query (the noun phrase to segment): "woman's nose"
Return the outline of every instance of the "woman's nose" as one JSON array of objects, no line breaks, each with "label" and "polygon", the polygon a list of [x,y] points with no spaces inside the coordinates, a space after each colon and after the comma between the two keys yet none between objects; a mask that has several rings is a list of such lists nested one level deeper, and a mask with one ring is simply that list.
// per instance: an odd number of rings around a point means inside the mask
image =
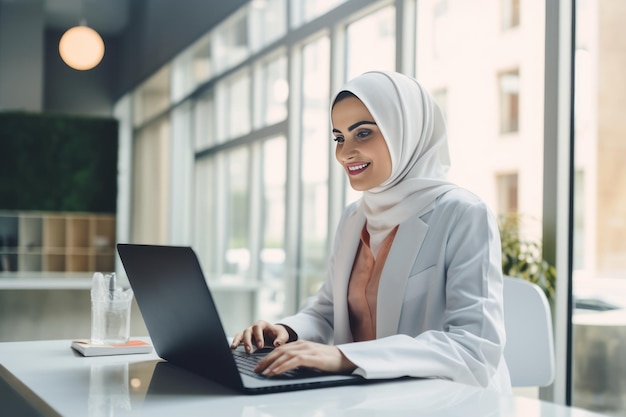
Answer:
[{"label": "woman's nose", "polygon": [[344,161],[354,157],[357,153],[356,146],[354,146],[354,141],[345,140],[343,144],[339,150],[338,155],[339,159]]}]

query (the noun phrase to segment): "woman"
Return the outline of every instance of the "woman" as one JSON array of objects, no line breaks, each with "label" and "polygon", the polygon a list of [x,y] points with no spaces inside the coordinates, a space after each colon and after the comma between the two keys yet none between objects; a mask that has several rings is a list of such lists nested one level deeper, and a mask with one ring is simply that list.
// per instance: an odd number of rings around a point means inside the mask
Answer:
[{"label": "woman", "polygon": [[483,201],[473,194],[445,180],[449,162],[445,124],[440,110],[432,98],[415,79],[398,73],[374,71],[363,74],[348,82],[334,98],[331,108],[332,130],[336,143],[336,159],[344,167],[353,188],[363,192],[362,198],[346,208],[338,226],[326,280],[310,306],[276,324],[259,321],[234,337],[232,347],[242,344],[248,352],[269,343],[277,347],[259,363],[256,371],[271,377],[300,366],[335,372],[351,372],[370,379],[391,378],[403,376],[443,378],[509,393],[510,380],[503,356],[505,337],[502,302],[501,245],[495,218]]}]

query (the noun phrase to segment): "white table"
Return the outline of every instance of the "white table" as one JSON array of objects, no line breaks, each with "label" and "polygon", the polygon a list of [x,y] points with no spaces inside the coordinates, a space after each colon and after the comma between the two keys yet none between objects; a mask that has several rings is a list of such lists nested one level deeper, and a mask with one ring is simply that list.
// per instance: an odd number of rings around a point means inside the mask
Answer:
[{"label": "white table", "polygon": [[0,385],[0,415],[11,415],[80,416],[194,416],[283,417],[402,416],[503,416],[532,417],[536,416],[591,417],[599,414],[527,398],[500,395],[496,392],[442,380],[420,379],[260,395],[241,395],[160,361],[156,353],[102,357],[82,357],[71,349],[69,340],[16,342],[0,343],[0,377],[5,380]]}]

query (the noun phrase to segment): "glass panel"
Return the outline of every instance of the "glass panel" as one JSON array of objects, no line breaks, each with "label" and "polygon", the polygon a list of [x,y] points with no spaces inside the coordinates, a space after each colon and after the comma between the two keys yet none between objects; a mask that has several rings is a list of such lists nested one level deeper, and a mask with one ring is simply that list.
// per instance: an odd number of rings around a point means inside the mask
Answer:
[{"label": "glass panel", "polygon": [[[498,8],[490,8],[485,0],[448,1],[444,0],[417,1],[416,14],[416,77],[429,91],[435,94],[446,115],[451,163],[448,179],[475,193],[485,200],[495,214],[505,214],[514,210],[514,222],[501,221],[501,229],[510,241],[502,243],[504,247],[528,248],[531,261],[541,265],[541,252],[533,250],[541,243],[543,203],[543,170],[544,100],[545,2],[525,2],[525,15],[533,25],[521,25],[514,31],[502,32]],[[508,127],[506,134],[501,133],[500,121],[503,114],[507,115]],[[522,395],[538,396],[537,388],[518,392]],[[503,264],[505,273],[519,275],[512,270]],[[500,95],[506,92],[508,100],[501,100]],[[440,93],[445,90],[445,99]],[[531,277],[539,279],[537,273]]]},{"label": "glass panel", "polygon": [[217,223],[217,208],[214,202],[218,201],[218,193],[215,184],[217,170],[215,165],[214,158],[205,158],[195,163],[195,217],[193,230],[196,232],[193,237],[194,245],[194,249],[197,253],[204,272],[208,279],[216,276],[217,272],[217,249],[219,244],[214,236],[218,236]]},{"label": "glass panel", "polygon": [[[481,195],[497,214],[499,202],[505,196],[499,196],[497,178],[499,173],[507,170],[516,172],[519,180],[519,209],[523,214],[539,219],[542,212],[542,180],[541,165],[543,146],[543,73],[544,33],[542,23],[545,18],[544,6],[538,4],[529,6],[527,13],[532,16],[536,25],[520,27],[519,31],[504,37],[493,23],[495,16],[481,11],[484,1],[470,0],[466,2],[445,2],[446,7],[433,8],[442,2],[419,2],[417,9],[417,35],[416,72],[418,80],[442,102],[442,97],[438,92],[445,91],[445,102],[441,103],[446,114],[452,164],[449,178]],[[437,21],[444,19],[478,47],[469,50],[460,43],[449,43],[449,47],[435,54],[434,33],[428,30]],[[502,113],[509,114],[526,114],[524,120],[509,116],[510,124],[521,124],[517,132],[501,136],[499,122]],[[497,100],[499,93],[515,91],[515,111],[511,110],[511,100]],[[525,73],[501,69],[510,66],[513,60],[526,69]],[[525,94],[526,102],[520,103],[518,91]],[[482,132],[468,140],[468,132]],[[490,149],[490,158],[484,158],[484,149]],[[451,68],[463,68],[463,71],[450,71]],[[480,105],[476,105],[476,97],[481,97]],[[470,17],[464,12],[473,12]],[[476,165],[476,160],[485,161]]]},{"label": "glass panel", "polygon": [[447,108],[448,110],[447,99],[447,90],[444,88],[442,88],[437,90],[431,91],[431,93],[433,97],[439,106],[443,114],[444,118],[444,120],[448,120]]},{"label": "glass panel", "polygon": [[250,220],[249,177],[250,158],[248,148],[238,148],[227,153],[226,171],[223,180],[228,182],[224,214],[226,216],[225,223],[227,227],[226,234],[226,247],[224,265],[224,273],[238,280],[247,278],[250,265],[249,218]]},{"label": "glass panel", "polygon": [[300,271],[301,287],[300,300],[304,300],[315,293],[325,278],[327,261],[328,199],[329,188],[328,184],[331,137],[328,112],[329,104],[330,66],[330,40],[325,36],[303,47],[302,55],[302,128],[301,199],[301,246]]},{"label": "glass panel", "polygon": [[252,0],[250,3],[250,41],[252,50],[257,51],[275,41],[286,33],[286,0]]},{"label": "glass panel", "polygon": [[277,123],[286,119],[287,115],[287,101],[289,94],[289,86],[287,78],[287,60],[284,55],[261,66],[255,78],[255,101],[256,105],[255,118],[255,127],[257,128]]},{"label": "glass panel", "polygon": [[215,140],[215,108],[213,95],[213,91],[208,92],[203,94],[195,101],[194,114],[195,132],[194,130],[195,142],[195,146],[196,150],[204,149],[214,144]]},{"label": "glass panel", "polygon": [[217,27],[212,35],[212,60],[216,72],[220,73],[238,64],[248,57],[250,52],[249,46],[248,25],[247,12],[246,8],[242,8],[237,13]]},{"label": "glass panel", "polygon": [[247,73],[237,77],[231,82],[229,92],[229,123],[228,136],[231,138],[245,134],[249,132],[251,123],[250,106],[250,78]]},{"label": "glass panel", "polygon": [[131,226],[131,239],[133,243],[154,244],[166,244],[168,237],[169,201],[170,163],[169,159],[170,147],[169,120],[162,119],[145,127],[136,134],[133,145],[133,171],[132,178],[133,184]]},{"label": "glass panel", "polygon": [[230,78],[220,85],[219,108],[218,120],[225,122],[224,129],[220,138],[227,140],[249,133],[251,129],[250,81],[250,74],[246,71]]},{"label": "glass panel", "polygon": [[623,115],[626,104],[626,91],[623,87],[623,75],[626,70],[626,56],[624,52],[626,2],[601,0],[597,1],[582,0],[576,2],[575,107],[575,125],[574,250],[573,292],[575,303],[572,320],[573,324],[572,405],[601,412],[605,415],[626,416],[626,171],[624,167],[626,120]]},{"label": "glass panel", "polygon": [[286,207],[285,189],[286,185],[286,139],[282,137],[266,140],[263,146],[263,195],[262,205],[263,217],[261,226],[263,239],[260,255],[260,273],[262,284],[262,288],[260,292],[259,316],[271,321],[277,320],[283,315],[285,292],[285,278],[284,274],[285,258],[285,229]]},{"label": "glass panel", "polygon": [[[450,22],[448,7],[448,0],[435,0],[433,6],[432,16],[428,16],[419,24],[424,25],[432,25],[432,29],[423,26],[419,28],[422,33],[427,31],[430,32],[428,39],[432,48],[431,54],[434,59],[450,53],[449,48],[454,46],[455,32]],[[426,10],[426,4],[422,7]],[[428,42],[425,38],[422,42]]]},{"label": "glass panel", "polygon": [[152,76],[137,89],[133,94],[133,122],[134,126],[140,126],[150,119],[154,117],[168,109],[170,104],[170,67],[168,64]]},{"label": "glass panel", "polygon": [[346,0],[291,0],[291,27],[294,28],[298,27],[308,22],[342,4]]},{"label": "glass panel", "polygon": [[395,70],[395,7],[389,6],[356,21],[347,26],[346,49],[347,53],[346,62],[347,80],[368,70]]},{"label": "glass panel", "polygon": [[172,100],[176,102],[180,100],[190,93],[202,83],[208,80],[211,76],[210,53],[210,40],[208,36],[204,36],[180,55],[173,62],[172,79]]}]

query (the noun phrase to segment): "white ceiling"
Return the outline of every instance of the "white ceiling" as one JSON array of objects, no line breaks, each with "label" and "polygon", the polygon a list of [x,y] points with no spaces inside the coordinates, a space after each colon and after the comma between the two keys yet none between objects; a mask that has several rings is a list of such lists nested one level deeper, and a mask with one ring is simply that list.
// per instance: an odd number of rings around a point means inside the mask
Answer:
[{"label": "white ceiling", "polygon": [[[43,0],[44,4],[45,21],[46,27],[61,30],[66,30],[80,23],[81,19],[85,19],[86,24],[105,36],[110,36],[118,34],[125,28],[128,23],[130,12],[129,7],[130,0]],[[25,1],[23,0],[12,0],[15,1]]]}]

